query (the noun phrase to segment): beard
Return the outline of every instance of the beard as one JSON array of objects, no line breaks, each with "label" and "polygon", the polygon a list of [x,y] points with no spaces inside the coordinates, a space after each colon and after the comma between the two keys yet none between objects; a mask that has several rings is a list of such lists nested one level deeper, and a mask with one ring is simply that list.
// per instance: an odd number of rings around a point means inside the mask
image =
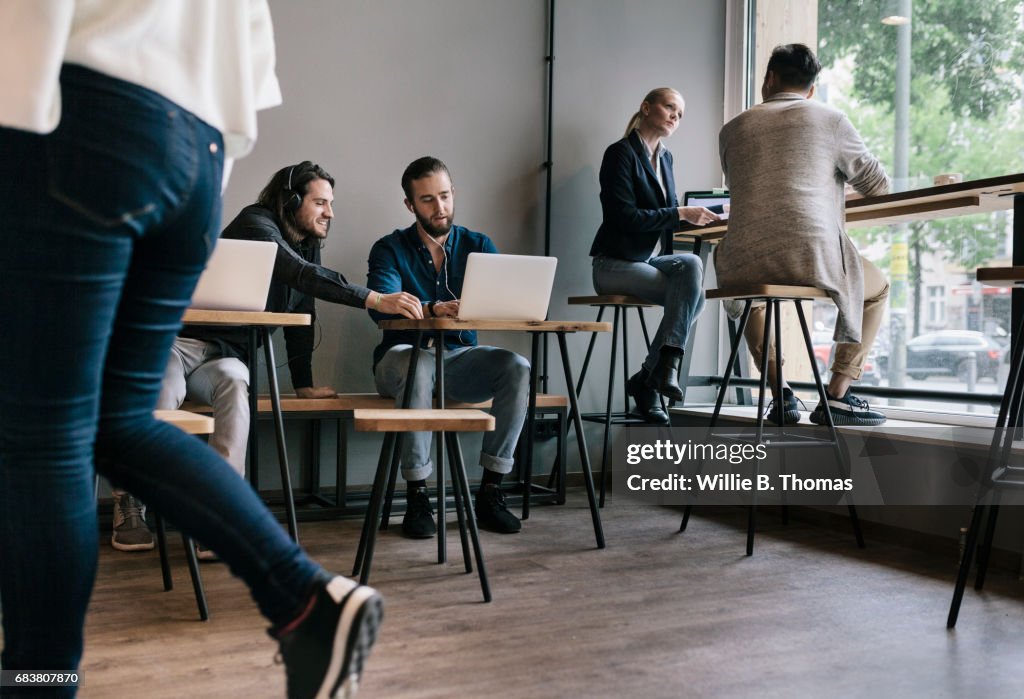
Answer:
[{"label": "beard", "polygon": [[321,233],[315,226],[303,229],[302,232],[306,237],[321,238],[326,238],[329,233],[333,219],[328,219],[327,222],[325,231]]},{"label": "beard", "polygon": [[454,222],[454,208],[448,216],[444,226],[438,226],[433,224],[429,218],[423,216],[417,211],[415,212],[416,220],[422,228],[431,238],[436,239],[443,237],[449,233]]}]

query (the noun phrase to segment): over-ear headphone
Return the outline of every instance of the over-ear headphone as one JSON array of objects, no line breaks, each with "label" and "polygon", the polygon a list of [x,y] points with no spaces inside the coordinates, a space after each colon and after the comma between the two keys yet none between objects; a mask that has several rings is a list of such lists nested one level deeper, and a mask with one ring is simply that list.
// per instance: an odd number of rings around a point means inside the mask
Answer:
[{"label": "over-ear headphone", "polygon": [[292,189],[292,176],[296,166],[293,165],[289,170],[288,177],[288,183],[286,188],[282,193],[284,198],[283,207],[286,212],[294,212],[301,206],[302,200],[302,195]]}]

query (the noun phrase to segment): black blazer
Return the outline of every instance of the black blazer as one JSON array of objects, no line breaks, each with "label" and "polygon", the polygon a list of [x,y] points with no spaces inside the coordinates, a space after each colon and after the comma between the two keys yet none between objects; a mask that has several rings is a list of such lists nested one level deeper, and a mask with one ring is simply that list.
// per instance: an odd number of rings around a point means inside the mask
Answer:
[{"label": "black blazer", "polygon": [[647,261],[660,238],[665,255],[671,252],[671,235],[680,226],[673,171],[673,159],[671,153],[663,149],[660,156],[660,165],[668,200],[658,182],[638,133],[634,129],[629,136],[609,146],[604,155],[599,175],[603,222],[598,230],[590,252],[591,256],[605,256],[636,261]]}]

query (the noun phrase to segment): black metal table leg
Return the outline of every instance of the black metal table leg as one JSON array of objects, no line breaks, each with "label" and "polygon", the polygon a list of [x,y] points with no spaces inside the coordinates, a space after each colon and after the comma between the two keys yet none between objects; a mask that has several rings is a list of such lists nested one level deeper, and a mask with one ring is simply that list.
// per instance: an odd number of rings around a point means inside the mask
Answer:
[{"label": "black metal table leg", "polygon": [[[446,505],[444,432],[435,434],[436,446],[437,516],[438,562],[442,565],[446,560]],[[443,330],[437,330],[435,337],[435,406],[439,409],[444,409],[445,401],[444,362],[443,356],[444,350]]]},{"label": "black metal table leg", "polygon": [[559,345],[566,385],[569,391],[570,404],[578,444],[585,485],[587,490],[595,536],[598,548],[602,550],[606,546],[600,514],[595,492],[590,463],[586,448],[578,402],[578,398],[574,386],[570,361],[564,332],[556,332]]},{"label": "black metal table leg", "polygon": [[259,451],[257,423],[258,417],[258,326],[249,326],[247,335],[249,380],[249,393],[248,397],[249,411],[248,458],[249,470],[249,480],[254,490],[258,493],[260,489],[259,482]]},{"label": "black metal table leg", "polygon": [[529,401],[526,425],[527,434],[526,439],[526,451],[522,470],[524,486],[522,509],[522,520],[529,519],[530,501],[532,486],[532,473],[534,446],[534,437],[536,421],[536,400],[538,384],[537,380],[540,339],[540,333],[533,332],[531,336],[530,384]]},{"label": "black metal table leg", "polygon": [[[605,483],[606,465],[609,457],[610,441],[610,430],[614,389],[615,365],[619,332],[620,310],[623,318],[625,317],[625,309],[617,306],[614,309],[613,319],[612,342],[609,364],[609,372],[606,399],[606,405],[602,449],[602,458],[599,488],[599,507],[603,507],[605,502]],[[622,340],[624,347],[627,341],[624,334]],[[628,417],[628,407],[624,417]]]},{"label": "black metal table leg", "polygon": [[[286,450],[283,417],[280,402],[280,396],[273,350],[269,327],[262,328],[265,355],[267,364],[267,372],[276,437],[279,464],[280,468],[286,515],[289,532],[292,539],[298,544],[297,524],[294,498]],[[250,417],[255,423],[255,414]]]},{"label": "black metal table leg", "polygon": [[[422,344],[423,330],[417,330],[411,348],[409,360],[409,366],[407,370],[402,399],[400,405],[401,409],[409,409],[413,384],[416,377],[418,364],[418,356]],[[404,435],[399,433],[396,438],[396,443],[383,509],[383,513],[380,525],[382,531],[386,530],[389,522],[397,474],[397,463],[400,459]]]}]

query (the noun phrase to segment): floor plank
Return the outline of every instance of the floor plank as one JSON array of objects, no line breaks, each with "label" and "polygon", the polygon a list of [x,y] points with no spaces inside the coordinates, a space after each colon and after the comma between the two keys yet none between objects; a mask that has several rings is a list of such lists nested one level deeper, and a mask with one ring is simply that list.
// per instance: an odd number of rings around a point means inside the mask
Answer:
[{"label": "floor plank", "polygon": [[[955,551],[943,558],[869,540],[867,550],[857,550],[850,534],[795,520],[785,527],[770,512],[760,517],[754,557],[744,557],[745,512],[735,507],[697,514],[684,535],[677,534],[679,511],[617,498],[603,511],[609,548],[596,551],[584,496],[574,491],[565,507],[537,507],[519,535],[482,534],[495,602],[483,605],[477,578],[462,573],[460,548],[453,522],[447,566],[436,565],[434,541],[404,541],[394,529],[378,538],[373,581],[387,599],[385,623],[365,676],[360,697],[637,697],[970,696],[1015,697],[1024,695],[1024,586],[1006,571],[993,571],[984,594],[968,590],[957,631],[946,632],[945,621],[956,566]],[[283,697],[283,670],[272,661],[276,649],[245,588],[219,564],[203,565],[212,620],[199,623],[178,537],[171,537],[176,589],[163,593],[156,554],[123,554],[104,545],[87,630],[81,697]],[[303,523],[302,540],[314,556],[333,569],[349,573],[358,537],[358,521]]]}]

